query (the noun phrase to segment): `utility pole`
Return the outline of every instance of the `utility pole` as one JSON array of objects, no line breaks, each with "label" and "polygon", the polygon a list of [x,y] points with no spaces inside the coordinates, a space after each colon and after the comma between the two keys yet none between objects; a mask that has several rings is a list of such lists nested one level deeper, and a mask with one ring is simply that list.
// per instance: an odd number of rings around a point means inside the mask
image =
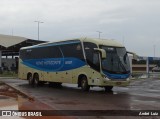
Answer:
[{"label": "utility pole", "polygon": [[99,31],[95,31],[99,33],[99,40],[100,38],[100,34],[103,32]]},{"label": "utility pole", "polygon": [[44,23],[45,22],[37,21],[33,21],[38,23],[38,41],[39,39],[39,25],[40,23]]},{"label": "utility pole", "polygon": [[153,45],[154,55],[155,58],[155,51],[156,45]]}]

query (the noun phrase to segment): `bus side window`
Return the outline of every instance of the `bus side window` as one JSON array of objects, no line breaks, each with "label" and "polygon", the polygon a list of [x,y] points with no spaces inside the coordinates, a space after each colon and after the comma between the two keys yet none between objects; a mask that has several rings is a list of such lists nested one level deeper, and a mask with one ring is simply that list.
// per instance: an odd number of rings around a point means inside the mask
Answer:
[{"label": "bus side window", "polygon": [[47,47],[41,47],[30,50],[26,51],[28,50],[21,50],[20,53],[20,57],[22,60],[29,59],[35,59],[50,58],[61,58],[62,56],[62,54],[59,48],[60,47],[54,46],[51,46]]},{"label": "bus side window", "polygon": [[29,50],[24,49],[22,50],[20,50],[20,57],[22,60],[29,59],[31,56],[31,52],[32,50],[27,49]]},{"label": "bus side window", "polygon": [[99,53],[94,53],[93,56],[93,63],[95,66],[94,67],[96,70],[100,71],[100,64],[99,57]]},{"label": "bus side window", "polygon": [[81,44],[80,43],[76,43],[74,44],[69,44],[60,46],[63,53],[64,57],[72,57],[80,59],[80,60],[84,60],[83,53],[81,46]]},{"label": "bus side window", "polygon": [[95,53],[94,48],[97,48],[97,45],[93,43],[88,42],[84,42],[84,46],[86,58],[88,64],[94,69],[100,71],[99,55],[98,53]]}]

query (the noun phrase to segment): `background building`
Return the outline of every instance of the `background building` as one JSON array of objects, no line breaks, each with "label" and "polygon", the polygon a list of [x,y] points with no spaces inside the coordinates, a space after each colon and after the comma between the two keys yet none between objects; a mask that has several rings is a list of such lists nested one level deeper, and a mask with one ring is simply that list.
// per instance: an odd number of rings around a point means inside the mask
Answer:
[{"label": "background building", "polygon": [[0,69],[3,70],[17,70],[18,66],[18,61],[19,51],[21,47],[29,46],[34,45],[45,42],[46,41],[42,41],[30,39],[18,36],[14,36],[4,35],[0,34]]}]

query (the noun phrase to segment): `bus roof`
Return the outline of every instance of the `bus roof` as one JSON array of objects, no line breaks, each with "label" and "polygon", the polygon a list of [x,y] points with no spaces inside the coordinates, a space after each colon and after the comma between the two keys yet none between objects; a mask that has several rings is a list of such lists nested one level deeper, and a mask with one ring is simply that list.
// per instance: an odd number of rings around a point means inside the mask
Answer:
[{"label": "bus roof", "polygon": [[39,47],[47,46],[47,45],[60,42],[64,42],[68,41],[79,40],[83,42],[91,42],[96,44],[99,45],[111,46],[118,47],[125,47],[123,45],[115,40],[109,39],[103,39],[93,38],[89,38],[85,37],[87,38],[78,38],[72,39],[62,40],[49,42],[43,43],[36,45],[26,47],[22,47],[21,49],[25,49]]},{"label": "bus roof", "polygon": [[92,42],[98,45],[103,45],[110,46],[121,47],[125,47],[123,45],[115,40],[111,39],[105,39],[91,38],[83,38],[82,41],[87,42]]}]

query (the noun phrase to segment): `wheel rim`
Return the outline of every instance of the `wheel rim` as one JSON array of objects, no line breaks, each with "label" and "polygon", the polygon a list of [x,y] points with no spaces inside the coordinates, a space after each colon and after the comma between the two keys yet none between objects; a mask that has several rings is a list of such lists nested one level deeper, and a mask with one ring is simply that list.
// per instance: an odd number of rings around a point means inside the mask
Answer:
[{"label": "wheel rim", "polygon": [[35,77],[35,85],[38,85],[37,77]]},{"label": "wheel rim", "polygon": [[28,80],[29,80],[29,84],[32,84],[32,78],[30,74]]},{"label": "wheel rim", "polygon": [[86,80],[83,79],[82,82],[82,88],[84,89],[86,85]]},{"label": "wheel rim", "polygon": [[37,86],[39,85],[39,80],[38,75],[35,75],[34,80],[34,85]]}]

